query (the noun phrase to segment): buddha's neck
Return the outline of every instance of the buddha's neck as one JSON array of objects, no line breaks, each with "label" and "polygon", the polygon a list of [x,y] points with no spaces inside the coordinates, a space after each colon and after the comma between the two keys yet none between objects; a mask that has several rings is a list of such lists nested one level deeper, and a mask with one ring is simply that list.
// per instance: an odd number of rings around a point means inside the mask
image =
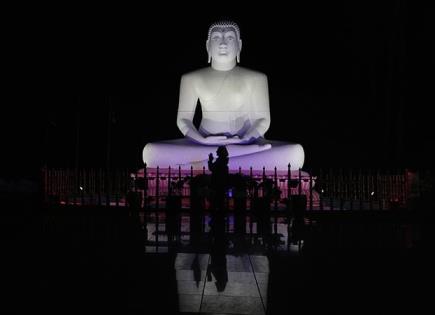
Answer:
[{"label": "buddha's neck", "polygon": [[223,71],[228,71],[233,69],[236,65],[236,60],[232,60],[231,62],[220,63],[212,59],[211,66],[214,70]]}]

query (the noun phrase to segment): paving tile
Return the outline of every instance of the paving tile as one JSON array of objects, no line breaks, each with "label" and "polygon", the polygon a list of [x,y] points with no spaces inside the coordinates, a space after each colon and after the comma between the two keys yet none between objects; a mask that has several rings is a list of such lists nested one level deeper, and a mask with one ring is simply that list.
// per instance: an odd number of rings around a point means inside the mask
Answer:
[{"label": "paving tile", "polygon": [[252,297],[242,297],[224,296],[220,295],[218,296],[204,296],[201,307],[201,312],[208,313],[217,313],[240,314],[254,314],[263,315],[265,314],[263,306],[260,298]]},{"label": "paving tile", "polygon": [[200,295],[189,295],[179,294],[179,311],[182,312],[193,312],[198,313],[200,310],[201,300],[202,296]]},{"label": "paving tile", "polygon": [[258,285],[259,290],[261,295],[261,297],[265,306],[267,306],[268,294],[268,283],[264,282],[259,282]]},{"label": "paving tile", "polygon": [[252,272],[228,272],[228,281],[231,282],[236,282],[251,283],[256,283],[254,275]]},{"label": "paving tile", "polygon": [[206,282],[204,293],[204,295],[215,295],[236,296],[234,297],[241,296],[256,297],[260,297],[259,290],[256,283],[249,283],[231,282],[227,282],[224,291],[218,292],[217,288],[214,281]]},{"label": "paving tile", "polygon": [[253,256],[250,256],[251,261],[254,272],[259,273],[269,273],[269,262],[267,257],[265,256],[258,256],[251,255]]},{"label": "paving tile", "polygon": [[179,294],[190,294],[201,295],[203,294],[204,286],[204,281],[201,281],[197,283],[196,281],[177,281],[177,289]]},{"label": "paving tile", "polygon": [[255,278],[257,282],[268,282],[269,277],[269,273],[255,273]]},{"label": "paving tile", "polygon": [[227,255],[227,271],[230,272],[251,272],[252,270],[251,264],[248,255],[236,256]]},{"label": "paving tile", "polygon": [[198,280],[194,278],[196,277],[202,281],[204,280],[206,275],[206,271],[204,270],[200,270],[195,276],[195,272],[192,270],[176,270],[176,280],[187,281],[193,281]]},{"label": "paving tile", "polygon": [[[200,270],[206,270],[207,268],[208,263],[209,259],[209,255],[207,254],[197,254],[199,255],[188,253],[178,253],[175,260],[174,267],[177,270],[191,270],[196,267],[199,267]],[[198,260],[195,263],[195,258],[197,255]]]}]

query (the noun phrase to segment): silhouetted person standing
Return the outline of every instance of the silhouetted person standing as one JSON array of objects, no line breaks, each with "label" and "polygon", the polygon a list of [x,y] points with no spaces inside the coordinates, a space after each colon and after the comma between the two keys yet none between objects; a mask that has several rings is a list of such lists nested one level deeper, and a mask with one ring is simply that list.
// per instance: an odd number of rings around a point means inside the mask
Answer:
[{"label": "silhouetted person standing", "polygon": [[208,163],[209,170],[212,171],[210,187],[212,191],[212,213],[211,234],[212,238],[211,249],[211,263],[209,266],[207,274],[208,281],[211,281],[211,274],[215,275],[217,291],[222,292],[225,288],[228,279],[226,267],[226,256],[225,256],[227,241],[225,231],[225,215],[224,213],[225,195],[228,184],[228,160],[229,162],[228,152],[225,146],[219,146],[216,152],[218,157],[214,162],[213,153],[210,153]]},{"label": "silhouetted person standing", "polygon": [[217,209],[212,216],[211,240],[210,253],[210,263],[207,269],[207,281],[212,281],[212,274],[215,279],[215,284],[218,292],[223,292],[225,288],[228,281],[227,262],[226,258],[227,240],[225,229],[225,215],[223,211]]},{"label": "silhouetted person standing", "polygon": [[212,173],[211,178],[211,187],[213,195],[212,201],[212,205],[215,211],[218,210],[222,211],[224,207],[225,195],[226,190],[228,183],[228,172],[229,174],[228,165],[229,160],[228,156],[228,152],[225,146],[219,146],[216,152],[218,157],[217,157],[216,161],[213,161],[213,154],[211,153],[209,154],[208,167]]}]

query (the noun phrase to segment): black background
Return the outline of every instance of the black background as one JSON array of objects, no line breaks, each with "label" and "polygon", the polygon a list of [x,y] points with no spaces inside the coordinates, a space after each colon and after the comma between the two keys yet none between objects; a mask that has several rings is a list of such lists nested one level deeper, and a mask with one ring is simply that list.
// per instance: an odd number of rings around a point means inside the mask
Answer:
[{"label": "black background", "polygon": [[[306,167],[429,168],[434,160],[431,107],[434,103],[433,84],[434,49],[433,42],[433,11],[421,5],[402,0],[371,3],[365,1],[333,3],[296,2],[278,6],[271,3],[253,3],[237,6],[232,3],[206,3],[193,6],[162,4],[158,7],[138,8],[61,9],[48,18],[38,18],[34,28],[26,26],[26,37],[17,39],[25,43],[26,49],[19,49],[24,71],[14,71],[10,81],[23,78],[29,89],[19,90],[9,103],[18,120],[5,117],[6,134],[16,155],[12,160],[23,174],[44,164],[57,167],[89,166],[106,167],[108,132],[110,128],[110,163],[112,167],[141,167],[142,148],[147,142],[182,137],[176,126],[176,116],[180,76],[184,73],[208,65],[205,44],[208,26],[216,20],[229,19],[239,23],[243,45],[240,65],[268,74],[272,122],[266,138],[302,143],[306,152]],[[108,118],[110,107],[113,117]]]}]

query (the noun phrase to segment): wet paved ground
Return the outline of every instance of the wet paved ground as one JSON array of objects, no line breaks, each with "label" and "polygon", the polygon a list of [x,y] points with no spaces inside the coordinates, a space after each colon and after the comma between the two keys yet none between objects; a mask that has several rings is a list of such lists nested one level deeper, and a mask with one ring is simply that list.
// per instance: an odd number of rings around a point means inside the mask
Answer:
[{"label": "wet paved ground", "polygon": [[196,254],[180,253],[176,255],[175,265],[180,312],[203,313],[244,314],[265,314],[267,303],[267,293],[269,273],[268,257],[264,256],[243,255],[239,256],[225,255],[218,257],[207,254]]},{"label": "wet paved ground", "polygon": [[[198,217],[181,214],[180,229],[171,230],[175,225],[161,213],[148,215],[144,225],[124,211],[72,207],[51,209],[23,225],[23,219],[3,220],[3,234],[18,235],[15,247],[10,246],[4,258],[13,262],[20,273],[10,273],[12,286],[22,297],[8,302],[7,306],[30,313],[31,309],[47,314],[107,313],[114,312],[125,314],[175,313],[266,314],[342,314],[395,313],[402,309],[413,314],[420,314],[432,304],[428,288],[434,285],[434,262],[431,253],[434,221],[430,219],[381,217],[371,216],[362,218],[356,215],[344,219],[334,215],[308,222],[307,229],[301,248],[293,243],[286,218],[271,218],[264,224],[258,218],[246,216],[242,220],[227,218],[224,224],[225,250],[215,248],[216,235],[212,234],[207,214]],[[39,283],[38,288],[32,289],[32,283]]]}]

